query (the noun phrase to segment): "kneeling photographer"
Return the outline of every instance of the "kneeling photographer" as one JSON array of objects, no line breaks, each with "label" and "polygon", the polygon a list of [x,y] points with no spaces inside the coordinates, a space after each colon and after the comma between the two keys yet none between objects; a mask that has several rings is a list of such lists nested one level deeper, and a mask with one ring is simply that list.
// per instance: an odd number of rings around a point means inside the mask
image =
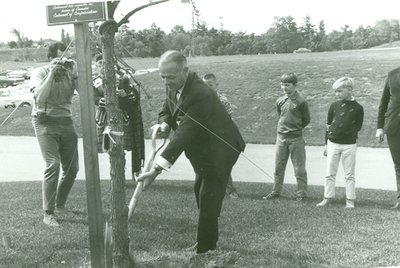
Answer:
[{"label": "kneeling photographer", "polygon": [[[49,65],[41,67],[35,69],[32,74],[30,84],[31,89],[34,93],[34,103],[32,111],[32,122],[39,144],[43,158],[46,164],[42,188],[43,205],[44,215],[43,221],[46,225],[55,227],[60,226],[54,214],[65,212],[65,204],[76,177],[79,168],[78,164],[77,135],[73,123],[71,110],[72,98],[77,85],[76,63],[72,60],[65,58],[54,58]],[[60,165],[62,169],[62,175],[59,181]]]}]

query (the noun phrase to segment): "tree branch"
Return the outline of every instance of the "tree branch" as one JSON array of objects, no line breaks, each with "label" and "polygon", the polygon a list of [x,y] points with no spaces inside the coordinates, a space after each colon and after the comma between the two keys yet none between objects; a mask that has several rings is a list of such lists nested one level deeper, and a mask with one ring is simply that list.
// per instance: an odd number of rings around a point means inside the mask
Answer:
[{"label": "tree branch", "polygon": [[112,19],[114,16],[115,11],[119,3],[119,1],[115,1],[111,2],[109,1],[107,2],[109,13],[109,18],[107,19]]},{"label": "tree branch", "polygon": [[129,18],[137,12],[147,7],[159,4],[164,2],[168,2],[170,0],[158,0],[160,1],[151,2],[145,5],[143,5],[131,11],[124,16],[117,24],[117,28],[121,26],[121,25],[129,22]]}]

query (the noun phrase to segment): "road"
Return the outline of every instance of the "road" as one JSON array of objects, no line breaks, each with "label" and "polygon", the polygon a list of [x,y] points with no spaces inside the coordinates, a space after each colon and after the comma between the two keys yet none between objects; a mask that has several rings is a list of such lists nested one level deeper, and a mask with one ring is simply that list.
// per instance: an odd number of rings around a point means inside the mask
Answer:
[{"label": "road", "polygon": [[[38,181],[42,180],[42,174],[44,169],[44,165],[36,138],[35,137],[15,136],[0,136],[0,161],[1,165],[0,182],[11,181]],[[361,188],[391,190],[395,191],[396,187],[394,169],[388,148],[369,148],[359,147],[357,153],[356,176],[356,187]],[[239,159],[232,172],[234,181],[255,182],[272,182],[275,149],[274,145],[252,144],[247,144],[245,152]],[[322,155],[323,147],[319,146],[307,146],[307,166],[309,185],[323,185],[326,165],[326,158]],[[182,155],[169,172],[163,172],[159,179],[172,180],[194,180],[194,175],[189,161]],[[105,180],[110,179],[109,170],[109,161],[108,154],[99,154],[100,179]],[[78,179],[84,179],[83,146],[83,141],[79,138],[79,153],[81,170],[78,174]],[[285,183],[292,184],[296,183],[293,173],[293,168],[289,161],[287,168]],[[344,178],[342,169],[340,166],[337,178],[337,186],[344,186]],[[127,154],[127,167],[126,169],[127,179],[131,179],[130,160],[130,154]],[[150,148],[150,141],[146,139],[146,149]]]}]

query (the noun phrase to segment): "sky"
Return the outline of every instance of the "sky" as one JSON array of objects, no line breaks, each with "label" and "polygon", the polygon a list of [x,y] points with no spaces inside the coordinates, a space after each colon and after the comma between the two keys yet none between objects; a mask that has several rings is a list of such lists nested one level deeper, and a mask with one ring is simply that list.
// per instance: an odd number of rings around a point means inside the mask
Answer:
[{"label": "sky", "polygon": [[[373,26],[377,20],[388,19],[400,19],[399,7],[400,1],[396,0],[372,0],[368,1],[350,0],[252,0],[194,0],[200,13],[200,21],[204,21],[209,27],[222,28],[236,33],[241,31],[258,34],[265,33],[272,24],[275,17],[292,16],[298,25],[301,25],[305,16],[309,15],[313,24],[317,26],[321,20],[324,20],[327,32],[338,30],[346,24],[355,29],[360,25]],[[33,40],[51,38],[59,41],[61,37],[61,28],[73,35],[74,31],[73,25],[47,26],[46,5],[90,2],[94,0],[11,0],[3,3],[0,19],[0,42],[8,42],[17,39],[10,33],[11,29],[17,29],[26,37]],[[149,28],[154,23],[167,33],[176,25],[182,25],[186,30],[190,30],[192,26],[192,10],[190,4],[181,3],[181,0],[172,0],[164,3],[144,9],[132,16],[128,25],[132,29],[139,30]],[[149,0],[121,0],[114,17],[117,21],[132,9],[149,2]]]}]

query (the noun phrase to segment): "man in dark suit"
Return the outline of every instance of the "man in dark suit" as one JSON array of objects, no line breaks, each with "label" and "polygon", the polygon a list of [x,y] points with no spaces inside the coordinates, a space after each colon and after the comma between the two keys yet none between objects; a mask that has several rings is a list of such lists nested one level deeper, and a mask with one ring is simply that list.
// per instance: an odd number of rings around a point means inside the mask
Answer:
[{"label": "man in dark suit", "polygon": [[400,68],[397,68],[389,72],[382,95],[378,111],[378,115],[376,137],[382,142],[384,139],[384,133],[387,136],[387,140],[394,165],[397,184],[397,203],[391,208],[396,209],[400,209],[400,137]]},{"label": "man in dark suit", "polygon": [[197,235],[197,243],[195,247],[197,253],[202,253],[216,249],[216,244],[218,240],[218,222],[226,187],[232,168],[240,153],[245,149],[245,144],[238,129],[220,101],[215,91],[210,88],[193,72],[189,71],[186,58],[179,51],[167,51],[161,57],[159,63],[159,71],[166,88],[166,98],[162,110],[159,114],[159,123],[161,134],[167,135],[171,129],[175,131],[168,145],[155,162],[154,168],[137,179],[144,181],[145,190],[163,169],[170,168],[183,151],[190,161],[195,173],[195,181],[194,190],[199,211]]}]

